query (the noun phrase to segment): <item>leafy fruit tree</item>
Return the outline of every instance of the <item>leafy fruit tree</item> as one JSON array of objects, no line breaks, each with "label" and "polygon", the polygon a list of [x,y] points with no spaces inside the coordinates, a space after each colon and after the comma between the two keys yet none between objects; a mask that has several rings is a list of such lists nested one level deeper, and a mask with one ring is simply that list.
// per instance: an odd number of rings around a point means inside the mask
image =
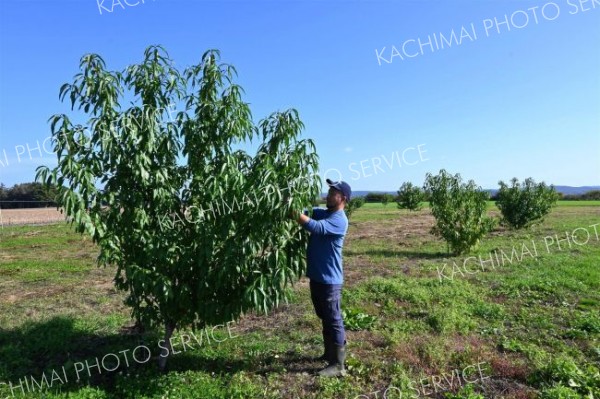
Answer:
[{"label": "leafy fruit tree", "polygon": [[437,221],[431,232],[441,237],[447,242],[449,251],[456,255],[465,253],[478,244],[479,240],[494,228],[495,220],[485,216],[487,201],[489,194],[476,185],[473,179],[464,184],[459,174],[453,176],[446,171],[442,169],[437,176],[427,173],[424,188],[429,193],[431,211]]},{"label": "leafy fruit tree", "polygon": [[404,182],[400,188],[397,192],[397,203],[398,209],[408,209],[412,211],[418,211],[421,207],[424,200],[424,195],[423,190],[419,187],[414,185],[410,182]]},{"label": "leafy fruit tree", "polygon": [[355,210],[363,206],[365,202],[365,201],[364,197],[353,197],[346,205],[344,211],[345,212],[348,219],[350,219],[351,216]]},{"label": "leafy fruit tree", "polygon": [[381,203],[385,206],[389,205],[387,204],[394,201],[394,196],[390,194],[386,193],[382,196]]},{"label": "leafy fruit tree", "polygon": [[[120,72],[107,70],[101,57],[95,54],[83,55],[74,83],[62,85],[60,99],[69,96],[72,109],[76,107],[88,115],[87,125],[76,124],[64,113],[50,118],[53,141],[59,164],[51,170],[47,167],[38,168],[37,179],[51,185],[66,186],[59,201],[79,232],[89,234],[100,249],[98,264],[116,266],[115,287],[128,292],[126,303],[132,307],[132,316],[146,327],[164,326],[166,343],[176,328],[189,327],[199,329],[237,319],[243,313],[252,310],[266,312],[288,299],[289,287],[305,270],[304,252],[308,237],[288,217],[291,209],[300,209],[319,195],[322,182],[317,177],[318,161],[313,141],[298,138],[304,126],[295,110],[274,113],[254,126],[249,106],[241,98],[242,88],[233,82],[236,72],[233,66],[221,63],[219,50],[206,51],[199,63],[179,72],[162,46],[152,46],[146,49],[142,63],[130,66]],[[254,157],[238,148],[253,138],[262,142]],[[173,119],[168,118],[167,112],[174,104],[182,107]],[[164,369],[170,348],[159,357],[159,366]],[[130,105],[123,107],[126,98]]]},{"label": "leafy fruit tree", "polygon": [[496,203],[502,214],[502,222],[514,229],[518,229],[527,227],[536,222],[541,222],[558,200],[558,194],[553,186],[548,186],[543,182],[536,184],[532,178],[528,178],[520,185],[517,178],[512,178],[510,187],[502,181],[499,182],[500,187],[497,197]]}]

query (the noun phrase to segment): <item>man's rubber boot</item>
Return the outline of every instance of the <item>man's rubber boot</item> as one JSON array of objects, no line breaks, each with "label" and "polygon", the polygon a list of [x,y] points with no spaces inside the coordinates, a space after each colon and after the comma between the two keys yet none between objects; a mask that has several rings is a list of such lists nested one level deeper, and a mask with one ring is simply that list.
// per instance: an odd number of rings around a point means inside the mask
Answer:
[{"label": "man's rubber boot", "polygon": [[334,350],[333,345],[333,343],[330,337],[326,336],[324,336],[324,354],[315,360],[318,361],[326,361],[328,364],[334,361],[333,354]]},{"label": "man's rubber boot", "polygon": [[326,377],[332,377],[345,376],[346,374],[344,363],[346,356],[346,352],[345,345],[335,345],[334,343],[333,347],[334,353],[333,352],[334,359],[326,368],[318,372],[318,375]]}]

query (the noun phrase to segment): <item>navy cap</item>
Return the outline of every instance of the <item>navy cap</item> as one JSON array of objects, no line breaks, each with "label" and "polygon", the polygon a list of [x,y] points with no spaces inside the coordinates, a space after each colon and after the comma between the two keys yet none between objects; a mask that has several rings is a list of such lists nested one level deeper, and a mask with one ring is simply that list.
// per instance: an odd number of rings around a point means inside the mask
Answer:
[{"label": "navy cap", "polygon": [[351,188],[349,184],[343,181],[335,182],[331,181],[330,179],[326,179],[326,181],[329,186],[342,192],[342,194],[346,197],[346,201],[350,201],[351,197]]}]

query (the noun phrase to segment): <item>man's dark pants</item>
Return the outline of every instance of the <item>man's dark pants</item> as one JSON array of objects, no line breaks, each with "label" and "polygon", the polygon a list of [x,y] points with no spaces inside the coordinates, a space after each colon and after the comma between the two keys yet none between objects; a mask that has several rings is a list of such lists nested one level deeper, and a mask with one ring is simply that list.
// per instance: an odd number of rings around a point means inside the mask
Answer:
[{"label": "man's dark pants", "polygon": [[342,346],[345,344],[345,331],[341,311],[341,298],[342,284],[323,284],[310,280],[310,287],[311,297],[317,316],[322,320],[323,334],[325,343],[329,337],[335,345]]}]

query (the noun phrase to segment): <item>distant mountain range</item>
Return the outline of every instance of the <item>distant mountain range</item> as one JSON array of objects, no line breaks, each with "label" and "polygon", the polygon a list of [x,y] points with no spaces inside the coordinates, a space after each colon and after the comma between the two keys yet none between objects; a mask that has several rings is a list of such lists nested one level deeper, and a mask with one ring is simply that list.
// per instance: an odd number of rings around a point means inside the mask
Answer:
[{"label": "distant mountain range", "polygon": [[598,190],[600,190],[600,186],[584,186],[580,187],[562,186],[554,186],[557,191],[566,195],[578,195],[583,194],[589,191]]},{"label": "distant mountain range", "polygon": [[[583,194],[589,191],[600,190],[600,186],[584,186],[580,187],[564,186],[555,186],[555,189],[559,192],[565,195],[578,195]],[[363,196],[371,192],[376,193],[389,193],[395,195],[398,193],[395,191],[388,191],[374,190],[366,191],[359,190],[351,192],[353,196]],[[499,190],[495,189],[484,189],[492,194],[494,194]],[[322,194],[326,197],[327,192]]]}]

